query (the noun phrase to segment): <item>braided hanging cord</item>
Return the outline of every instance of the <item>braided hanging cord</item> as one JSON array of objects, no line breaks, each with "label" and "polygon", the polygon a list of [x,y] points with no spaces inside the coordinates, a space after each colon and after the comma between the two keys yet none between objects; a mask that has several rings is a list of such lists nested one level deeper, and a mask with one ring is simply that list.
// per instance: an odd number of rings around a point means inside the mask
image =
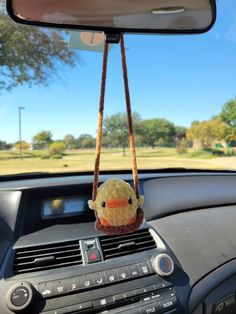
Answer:
[{"label": "braided hanging cord", "polygon": [[93,189],[92,200],[95,201],[97,194],[98,184],[99,178],[100,158],[101,152],[102,134],[103,122],[104,112],[105,92],[106,87],[107,67],[109,46],[109,45],[105,40],[104,47],[103,61],[102,70],[102,75],[101,88],[100,99],[99,110],[97,132],[96,148],[95,159],[94,176]]},{"label": "braided hanging cord", "polygon": [[[132,116],[130,96],[128,78],[126,56],[124,42],[124,37],[121,33],[121,39],[120,44],[123,75],[125,93],[126,107],[128,123],[129,134],[130,148],[132,167],[134,185],[134,189],[138,199],[140,195],[139,191],[138,174],[136,156],[134,136],[133,129]],[[103,123],[104,111],[105,91],[106,87],[107,67],[109,47],[109,43],[105,42],[104,47],[103,61],[100,100],[98,120],[97,138],[96,143],[95,163],[94,174],[93,191],[92,198],[94,202],[97,195],[98,184],[99,180],[99,175],[100,161],[102,138]]]},{"label": "braided hanging cord", "polygon": [[122,62],[123,76],[125,92],[126,106],[129,134],[130,148],[132,167],[134,187],[134,189],[137,197],[138,199],[140,195],[139,190],[138,176],[137,163],[135,145],[134,134],[133,129],[132,116],[131,105],[129,88],[128,77],[126,55],[124,43],[124,37],[122,33],[121,35],[121,39],[120,43],[121,53]]}]

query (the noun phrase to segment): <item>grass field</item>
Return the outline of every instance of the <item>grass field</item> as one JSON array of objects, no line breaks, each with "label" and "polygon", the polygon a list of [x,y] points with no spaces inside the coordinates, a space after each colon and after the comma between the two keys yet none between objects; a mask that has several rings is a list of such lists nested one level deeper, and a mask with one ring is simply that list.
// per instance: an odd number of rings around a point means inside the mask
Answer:
[{"label": "grass field", "polygon": [[[84,171],[88,171],[93,170],[94,164],[94,150],[75,150],[73,151],[68,151],[62,159],[43,159],[40,157],[48,153],[44,151],[28,151],[23,153],[23,160],[20,160],[18,152],[12,151],[0,152],[0,174],[11,174],[15,173],[40,171],[45,172],[61,172]],[[198,168],[205,169],[236,169],[236,157],[221,157],[204,159],[202,158],[190,158],[184,155],[177,155],[175,148],[157,148],[153,149],[143,148],[137,148],[138,165],[139,169],[153,169],[173,167]],[[121,149],[103,149],[101,159],[101,169],[105,170],[120,169],[131,169],[130,157],[129,152],[124,157]]]}]

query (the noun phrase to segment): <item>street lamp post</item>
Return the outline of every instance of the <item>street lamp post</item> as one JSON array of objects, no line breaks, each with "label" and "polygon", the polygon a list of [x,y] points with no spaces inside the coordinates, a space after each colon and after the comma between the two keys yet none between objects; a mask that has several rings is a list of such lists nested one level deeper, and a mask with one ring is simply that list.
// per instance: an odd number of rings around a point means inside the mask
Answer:
[{"label": "street lamp post", "polygon": [[19,113],[19,136],[20,152],[20,157],[21,161],[23,159],[22,152],[22,134],[21,119],[21,111],[26,109],[25,108],[25,107],[18,106],[20,107],[18,107]]}]

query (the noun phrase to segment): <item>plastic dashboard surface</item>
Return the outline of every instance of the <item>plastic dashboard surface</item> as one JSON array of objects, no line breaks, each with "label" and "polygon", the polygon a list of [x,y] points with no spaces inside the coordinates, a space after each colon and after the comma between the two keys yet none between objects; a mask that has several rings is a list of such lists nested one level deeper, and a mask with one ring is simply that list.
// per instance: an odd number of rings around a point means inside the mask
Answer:
[{"label": "plastic dashboard surface", "polygon": [[[151,227],[157,232],[175,263],[175,272],[167,279],[174,287],[178,301],[180,313],[191,313],[195,310],[202,314],[205,309],[202,303],[212,290],[236,272],[236,265],[234,261],[236,257],[236,205],[236,175],[230,174],[217,174],[191,173],[189,174],[146,174],[140,176],[141,190],[145,197],[146,227]],[[86,190],[89,198],[91,192],[92,176],[76,177],[10,181],[0,183],[0,216],[1,228],[0,241],[2,248],[0,256],[1,273],[0,290],[1,295],[5,295],[6,290],[10,287],[11,280],[16,281],[24,279],[22,275],[12,276],[12,258],[12,246],[19,247],[69,240],[101,235],[94,231],[92,220],[83,221],[79,224],[72,220],[65,224],[57,223],[48,225],[41,229],[39,224],[36,229],[25,232],[22,227],[26,218],[25,199],[32,193],[40,193],[44,190],[48,192],[63,189],[81,190],[82,186]],[[155,254],[155,250],[151,250],[148,254],[141,253],[118,258],[111,261],[104,261],[93,265],[94,271],[99,271],[109,264],[109,267],[115,267],[123,263],[135,263],[140,256],[140,260],[148,258]],[[52,270],[37,275],[41,277],[51,275],[56,277],[56,273],[69,273],[75,270],[75,266],[61,270]],[[12,313],[5,310],[5,298],[0,298],[0,313]],[[122,175],[118,177],[131,181],[131,175]],[[133,283],[126,282],[126,288],[134,289]],[[143,284],[149,279],[145,278],[137,284]],[[26,279],[35,276],[35,274],[27,274]],[[103,176],[102,181],[108,178],[110,176]],[[227,289],[222,290],[222,297]]]}]

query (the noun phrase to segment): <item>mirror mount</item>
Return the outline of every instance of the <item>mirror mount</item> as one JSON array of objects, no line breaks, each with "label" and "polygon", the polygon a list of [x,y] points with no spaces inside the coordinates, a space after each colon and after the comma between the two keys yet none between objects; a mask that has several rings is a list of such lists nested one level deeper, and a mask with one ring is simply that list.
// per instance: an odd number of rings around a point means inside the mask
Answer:
[{"label": "mirror mount", "polygon": [[110,44],[119,44],[121,35],[121,33],[113,33],[105,32],[105,41]]}]

